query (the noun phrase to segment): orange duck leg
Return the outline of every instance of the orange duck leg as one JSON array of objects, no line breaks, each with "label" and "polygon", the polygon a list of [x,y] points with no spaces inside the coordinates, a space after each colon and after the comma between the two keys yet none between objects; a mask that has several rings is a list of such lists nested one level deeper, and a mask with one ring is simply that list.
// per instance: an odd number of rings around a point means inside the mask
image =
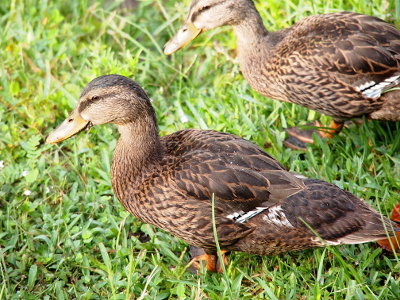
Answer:
[{"label": "orange duck leg", "polygon": [[[392,252],[396,252],[399,250],[400,246],[400,231],[399,233],[398,231],[396,236],[389,239],[385,239],[383,240],[377,241],[378,245],[383,249]],[[400,203],[399,202],[393,209],[391,217],[391,220],[399,224],[398,225],[399,229],[400,227]]]},{"label": "orange duck leg", "polygon": [[[197,247],[191,246],[190,245],[190,250],[192,257],[193,257],[189,263],[190,265],[190,270],[196,272],[201,269],[201,263],[205,261],[205,266],[208,271],[222,273],[222,267],[219,260],[217,255],[215,254],[209,254],[205,253],[203,249]],[[226,255],[227,251],[221,250],[222,255],[222,259],[223,263],[225,266],[228,264],[228,260]]]}]

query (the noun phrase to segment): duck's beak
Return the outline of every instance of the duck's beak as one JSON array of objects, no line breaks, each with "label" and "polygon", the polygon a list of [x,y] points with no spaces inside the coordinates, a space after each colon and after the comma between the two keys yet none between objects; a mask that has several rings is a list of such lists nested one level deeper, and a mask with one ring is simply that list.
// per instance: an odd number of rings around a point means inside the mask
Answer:
[{"label": "duck's beak", "polygon": [[180,29],[172,39],[165,45],[164,50],[164,54],[169,55],[177,51],[185,46],[191,41],[195,38],[201,33],[204,31],[202,30],[197,28],[192,22],[188,21],[186,21]]},{"label": "duck's beak", "polygon": [[68,118],[49,134],[46,139],[46,143],[54,144],[62,141],[67,139],[85,129],[91,126],[91,122],[83,119],[79,114],[77,108],[75,108],[68,117]]}]

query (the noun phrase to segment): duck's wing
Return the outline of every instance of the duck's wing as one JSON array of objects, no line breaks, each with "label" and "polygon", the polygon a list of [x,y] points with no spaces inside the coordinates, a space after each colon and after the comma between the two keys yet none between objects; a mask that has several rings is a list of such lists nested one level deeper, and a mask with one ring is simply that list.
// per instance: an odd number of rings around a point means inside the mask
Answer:
[{"label": "duck's wing", "polygon": [[193,151],[180,158],[180,164],[175,165],[173,174],[175,183],[180,193],[185,194],[188,200],[188,205],[194,207],[197,211],[196,223],[192,225],[203,239],[202,248],[206,245],[214,245],[211,215],[211,198],[215,200],[215,220],[218,230],[218,238],[220,245],[225,247],[235,243],[249,234],[257,227],[247,221],[281,200],[300,191],[305,188],[303,182],[285,170],[276,170],[274,161],[264,155],[244,155],[240,153],[214,153],[206,151]]},{"label": "duck's wing", "polygon": [[[211,199],[213,194],[219,200],[239,202],[255,202],[259,203],[273,199],[280,199],[288,197],[304,188],[303,182],[285,170],[280,170],[270,169],[269,158],[262,156],[244,156],[240,154],[227,154],[202,153],[196,152],[183,159],[186,160],[175,169],[175,176],[177,184],[181,190],[187,191],[187,194],[200,200]],[[257,170],[253,167],[257,163]]]},{"label": "duck's wing", "polygon": [[[300,191],[305,188],[303,181],[285,170],[276,160],[256,146],[249,142],[231,135],[218,133],[213,131],[193,131],[195,139],[185,138],[185,142],[191,144],[191,150],[179,151],[178,162],[174,164],[174,180],[180,189],[191,197],[201,200],[209,200],[214,195],[218,201],[231,202],[240,207],[251,209],[267,201],[273,202],[287,197]],[[184,147],[184,143],[180,143],[180,148]]]}]

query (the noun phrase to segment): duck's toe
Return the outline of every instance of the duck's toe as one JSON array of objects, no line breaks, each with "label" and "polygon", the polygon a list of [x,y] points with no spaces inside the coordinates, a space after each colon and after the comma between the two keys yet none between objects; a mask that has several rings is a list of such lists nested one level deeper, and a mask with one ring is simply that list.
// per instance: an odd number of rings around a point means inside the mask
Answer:
[{"label": "duck's toe", "polygon": [[303,142],[296,138],[297,137],[292,136],[288,136],[283,142],[283,143],[285,146],[294,150],[301,150],[305,151],[306,149],[306,143]]},{"label": "duck's toe", "polygon": [[319,133],[318,128],[322,128],[323,126],[320,122],[316,120],[316,121],[302,125],[304,126],[286,128],[285,131],[290,135],[288,136],[296,138],[299,141],[303,143],[313,143],[313,138],[312,136],[314,132],[315,132]]},{"label": "duck's toe", "polygon": [[340,132],[343,127],[344,123],[340,122],[332,121],[328,127],[325,126],[317,120],[313,121],[315,122],[308,123],[302,126],[286,128],[285,130],[290,136],[283,141],[284,145],[291,148],[295,150],[306,150],[306,143],[313,144],[313,133],[317,133],[319,136],[323,137],[332,138],[336,134]]},{"label": "duck's toe", "polygon": [[299,127],[291,127],[285,129],[289,136],[283,141],[284,145],[294,150],[301,150],[306,151],[306,144],[313,144],[313,132],[319,134],[317,128],[321,128],[323,126],[320,122],[316,120],[316,121],[309,123]]}]

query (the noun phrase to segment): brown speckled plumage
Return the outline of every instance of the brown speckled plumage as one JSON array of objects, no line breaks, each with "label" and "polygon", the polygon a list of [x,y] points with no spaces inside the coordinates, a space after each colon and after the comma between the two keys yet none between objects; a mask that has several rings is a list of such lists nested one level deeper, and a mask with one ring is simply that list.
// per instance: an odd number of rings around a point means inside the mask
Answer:
[{"label": "brown speckled plumage", "polygon": [[[278,100],[298,104],[332,117],[338,122],[351,118],[365,115],[375,120],[400,121],[400,90],[386,91],[400,84],[400,32],[393,26],[375,17],[354,13],[346,12],[309,16],[289,28],[274,32],[267,32],[260,16],[251,0],[193,0],[187,18],[181,29],[165,48],[166,55],[172,53],[185,45],[198,34],[207,30],[225,25],[231,25],[237,37],[238,59],[244,76],[251,86],[262,95]],[[197,28],[193,35],[185,36],[188,28]]]},{"label": "brown speckled plumage", "polygon": [[[319,180],[307,179],[287,172],[279,162],[255,145],[234,135],[208,130],[185,129],[163,137],[158,135],[155,113],[145,92],[130,79],[117,75],[106,75],[93,80],[84,90],[77,106],[66,121],[50,134],[47,141],[53,143],[58,142],[90,125],[109,123],[117,124],[121,135],[115,150],[112,166],[112,183],[116,196],[128,211],[144,222],[154,225],[211,254],[216,251],[212,228],[212,195],[215,196],[215,218],[220,246],[224,250],[233,250],[265,255],[325,245],[307,226],[311,228],[329,244],[361,243],[386,238],[386,228],[390,230],[392,224],[353,195],[329,183]],[[79,127],[67,132],[65,128],[78,121]]]}]

